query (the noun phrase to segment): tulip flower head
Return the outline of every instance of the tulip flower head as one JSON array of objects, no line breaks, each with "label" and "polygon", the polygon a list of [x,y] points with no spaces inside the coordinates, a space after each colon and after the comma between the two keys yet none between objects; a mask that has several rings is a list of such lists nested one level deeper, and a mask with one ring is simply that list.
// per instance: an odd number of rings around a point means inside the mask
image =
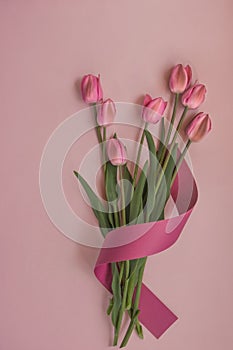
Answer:
[{"label": "tulip flower head", "polygon": [[206,134],[208,134],[211,129],[211,120],[208,114],[206,114],[202,112],[201,112],[197,114],[188,125],[186,128],[186,133],[190,141],[195,142],[197,142],[201,140]]},{"label": "tulip flower head", "polygon": [[125,146],[123,144],[119,139],[115,138],[112,138],[107,141],[107,153],[109,161],[113,164],[111,165],[118,166],[123,165],[127,162],[127,158]]},{"label": "tulip flower head", "polygon": [[187,90],[184,93],[181,100],[183,105],[188,107],[190,109],[195,109],[197,108],[204,102],[206,93],[206,87],[202,84],[195,84]]},{"label": "tulip flower head", "polygon": [[95,103],[100,102],[103,98],[103,93],[102,88],[100,82],[100,75],[96,76],[92,75],[93,74],[88,74],[83,77],[81,84],[81,90],[83,99],[85,103]]},{"label": "tulip flower head", "polygon": [[97,121],[98,125],[102,126],[106,126],[112,123],[113,123],[116,113],[116,108],[114,102],[110,99],[108,99],[104,101],[99,105],[98,104]]},{"label": "tulip flower head", "polygon": [[159,97],[154,99],[153,100],[151,96],[147,94],[145,97],[143,104],[144,106],[142,116],[143,120],[148,123],[151,123],[155,124],[159,122],[163,116],[165,110],[167,105],[167,102],[164,101],[162,97]]},{"label": "tulip flower head", "polygon": [[188,64],[185,68],[182,64],[177,64],[172,70],[169,82],[169,85],[171,92],[181,94],[179,93],[183,93],[189,86],[192,78],[192,71],[190,66]]}]

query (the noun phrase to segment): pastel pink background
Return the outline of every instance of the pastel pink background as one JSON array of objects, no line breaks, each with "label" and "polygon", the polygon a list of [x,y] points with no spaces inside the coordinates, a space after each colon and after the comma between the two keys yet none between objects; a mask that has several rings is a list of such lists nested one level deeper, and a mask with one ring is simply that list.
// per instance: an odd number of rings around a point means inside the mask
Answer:
[{"label": "pastel pink background", "polygon": [[208,86],[208,98],[203,108],[213,116],[213,132],[206,140],[192,148],[191,153],[200,192],[199,202],[178,244],[171,249],[149,259],[144,279],[151,289],[179,315],[179,321],[158,341],[145,329],[145,339],[142,343],[136,336],[132,337],[128,349],[207,350],[232,349],[233,301],[232,246],[233,242],[232,187],[232,65],[233,57],[232,36],[233,24],[232,20],[233,4],[231,0],[172,0],[120,0],[116,1],[102,0],[69,1],[1,0],[0,5],[0,34],[1,54],[0,58],[1,112],[1,199],[0,290],[0,350],[47,350],[108,349],[111,326],[105,314],[108,294],[96,280],[92,270],[99,251],[78,245],[60,234],[47,217],[41,201],[38,182],[39,162],[44,145],[54,128],[66,118],[84,106],[77,91],[76,83],[82,75],[89,72],[101,74],[105,91],[117,101],[137,102],[143,92],[169,97],[166,82],[167,73],[172,65],[181,62],[191,64],[197,77]]}]

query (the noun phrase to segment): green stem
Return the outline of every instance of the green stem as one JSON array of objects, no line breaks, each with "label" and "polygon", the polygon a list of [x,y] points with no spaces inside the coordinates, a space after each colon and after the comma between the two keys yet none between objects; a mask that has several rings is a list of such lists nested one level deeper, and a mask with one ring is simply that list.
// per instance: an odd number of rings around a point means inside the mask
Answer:
[{"label": "green stem", "polygon": [[113,212],[115,224],[116,227],[119,227],[120,225],[120,215],[119,215],[120,213],[118,207],[117,201],[115,199],[114,201],[113,208],[114,212]]},{"label": "green stem", "polygon": [[106,141],[106,128],[107,127],[103,126],[103,141]]},{"label": "green stem", "polygon": [[188,109],[187,105],[184,109],[178,124],[174,135],[173,138],[171,145],[174,145],[178,134],[180,130],[184,119],[188,110]]},{"label": "green stem", "polygon": [[104,170],[104,175],[106,171],[106,128],[107,127],[103,126],[103,154]]},{"label": "green stem", "polygon": [[129,261],[125,261],[124,264],[125,279],[124,284],[123,296],[118,318],[114,336],[114,340],[113,344],[114,346],[117,345],[119,334],[120,329],[123,317],[124,312],[126,308],[126,301],[128,288],[129,276]]},{"label": "green stem", "polygon": [[125,266],[124,262],[121,262],[120,266],[119,279],[120,284],[121,283],[123,276],[124,270],[124,266]]},{"label": "green stem", "polygon": [[156,184],[154,196],[155,194],[155,197],[158,191],[162,180],[167,167],[175,144],[176,139],[181,127],[185,116],[188,110],[188,108],[187,106],[185,107],[180,119],[171,144],[170,149],[166,157],[160,173],[159,176],[158,180]]},{"label": "green stem", "polygon": [[138,309],[140,298],[142,283],[143,275],[147,259],[147,257],[143,257],[145,258],[142,258],[142,264],[139,271],[138,282],[136,294],[135,298],[134,307],[134,311],[136,312],[137,308]]},{"label": "green stem", "polygon": [[119,227],[120,225],[119,218],[117,210],[117,208],[118,207],[114,208],[114,218],[116,227]]},{"label": "green stem", "polygon": [[131,309],[132,305],[133,296],[136,285],[136,280],[138,268],[140,267],[139,263],[140,259],[137,259],[134,267],[132,271],[131,272],[129,284],[128,289],[127,301],[126,305],[126,309],[129,310]]},{"label": "green stem", "polygon": [[148,125],[148,123],[145,123],[144,129],[143,129],[140,141],[137,157],[134,170],[133,178],[133,182],[132,186],[134,189],[136,182],[137,176],[139,168],[139,163],[141,155],[142,149],[143,144],[145,136],[145,130],[147,129]]},{"label": "green stem", "polygon": [[171,188],[175,179],[179,169],[186,154],[191,144],[191,140],[188,140],[183,151],[180,156],[175,168],[171,181],[171,184],[170,186]]},{"label": "green stem", "polygon": [[172,131],[172,130],[174,123],[175,118],[177,109],[177,105],[179,100],[179,95],[177,92],[175,95],[175,99],[173,111],[171,121],[170,123],[168,132],[167,137],[165,143],[165,145],[168,145],[169,143],[170,138]]},{"label": "green stem", "polygon": [[121,194],[122,203],[121,204],[122,206],[121,210],[122,218],[122,226],[125,226],[126,224],[126,219],[125,202],[125,197],[123,181],[123,167],[121,166],[119,166],[119,176],[120,180]]},{"label": "green stem", "polygon": [[138,281],[135,298],[133,308],[132,314],[131,321],[124,337],[122,342],[120,346],[121,348],[127,345],[127,343],[131,335],[134,328],[135,323],[136,323],[139,311],[138,309],[139,305],[143,277],[143,275],[147,259],[147,257],[143,257],[145,258],[142,258],[142,264],[140,268],[138,277]]},{"label": "green stem", "polygon": [[119,215],[118,206],[116,202],[117,201],[114,201],[113,208],[113,215],[114,217],[115,227],[119,227],[120,225],[120,220]]},{"label": "green stem", "polygon": [[97,125],[95,129],[96,129],[96,133],[97,137],[99,143],[101,144],[103,141],[101,133],[101,129],[97,122],[97,108],[96,103],[93,103],[92,106],[94,107],[96,122]]},{"label": "green stem", "polygon": [[178,101],[179,99],[179,95],[177,92],[175,95],[175,99],[174,104],[172,116],[169,127],[166,139],[164,144],[163,151],[161,155],[161,159],[160,162],[162,165],[166,151],[167,148],[169,143],[173,127],[176,114]]},{"label": "green stem", "polygon": [[155,197],[158,191],[164,175],[170,159],[171,155],[174,145],[172,145],[170,150],[165,159],[165,161],[160,172],[158,180],[156,184],[154,195]]},{"label": "green stem", "polygon": [[130,337],[132,333],[136,322],[139,314],[140,312],[138,309],[137,312],[135,314],[132,318],[130,324],[123,340],[120,346],[120,348],[122,348],[126,346]]},{"label": "green stem", "polygon": [[109,302],[109,305],[107,309],[107,315],[110,315],[111,314],[114,302],[114,298],[112,297]]},{"label": "green stem", "polygon": [[[129,270],[130,262],[128,261],[124,261],[126,262],[121,262],[120,269],[120,277],[121,277],[119,282],[120,284],[123,276],[123,271],[125,274],[124,287],[123,292],[123,296],[118,318],[117,325],[115,329],[114,335],[114,339],[113,346],[117,345],[119,334],[119,333],[121,326],[123,315],[126,308],[126,303],[128,290],[129,276]],[[125,202],[125,196],[123,182],[123,167],[119,165],[119,175],[121,191],[121,203],[122,207],[121,211],[122,217],[122,226],[125,226],[126,224]]]}]

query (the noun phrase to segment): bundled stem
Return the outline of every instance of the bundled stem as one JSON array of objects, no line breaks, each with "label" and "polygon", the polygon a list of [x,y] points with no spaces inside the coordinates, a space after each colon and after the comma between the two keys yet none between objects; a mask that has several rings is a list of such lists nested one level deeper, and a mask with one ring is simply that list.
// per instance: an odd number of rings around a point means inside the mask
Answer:
[{"label": "bundled stem", "polygon": [[123,296],[121,305],[117,322],[117,327],[116,325],[114,336],[114,340],[113,344],[114,346],[117,345],[119,334],[120,329],[123,317],[124,312],[126,309],[126,302],[128,289],[128,285],[129,279],[128,280],[129,274],[130,262],[128,261],[126,261],[121,263],[124,267],[124,275],[125,273],[124,279],[124,283]]},{"label": "bundled stem", "polygon": [[135,298],[133,306],[132,311],[131,321],[125,335],[121,344],[120,347],[121,348],[126,346],[129,339],[131,335],[133,330],[140,311],[138,308],[140,299],[141,291],[143,276],[144,271],[147,259],[147,257],[145,257],[141,259],[141,261],[142,263],[139,270],[138,281],[137,285],[136,290]]}]

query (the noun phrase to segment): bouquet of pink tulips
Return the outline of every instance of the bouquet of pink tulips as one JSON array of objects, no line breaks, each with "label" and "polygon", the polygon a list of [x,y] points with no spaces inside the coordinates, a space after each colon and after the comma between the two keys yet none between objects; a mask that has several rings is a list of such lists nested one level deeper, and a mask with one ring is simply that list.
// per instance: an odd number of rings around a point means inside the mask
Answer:
[{"label": "bouquet of pink tulips", "polygon": [[[178,145],[177,138],[183,127],[183,122],[189,110],[195,110],[203,103],[206,93],[205,85],[197,83],[191,86],[192,74],[191,67],[178,64],[171,71],[169,82],[169,87],[173,97],[173,110],[169,123],[164,123],[164,114],[167,104],[162,97],[153,98],[147,94],[144,100],[142,111],[142,117],[144,121],[144,127],[141,131],[136,161],[132,170],[128,163],[126,149],[116,133],[108,136],[108,126],[114,122],[117,107],[111,99],[103,99],[103,92],[99,77],[90,74],[83,77],[81,87],[83,100],[88,104],[94,106],[97,138],[100,145],[103,158],[103,178],[106,201],[103,203],[90,187],[83,177],[78,172],[74,172],[87,194],[95,216],[98,220],[100,229],[105,238],[113,230],[118,231],[120,227],[142,224],[164,220],[164,210],[171,193],[171,190],[187,151],[192,143],[200,140],[211,130],[211,121],[208,114],[201,112],[197,113],[185,128],[187,141],[183,149],[178,151]],[[143,330],[140,320],[140,300],[143,277],[147,256],[134,259],[122,261],[115,261],[111,263],[111,270],[108,271],[112,295],[107,312],[111,317],[114,330],[113,345],[118,344],[123,319],[125,312],[129,319],[129,323],[119,347],[125,347],[134,329],[139,337],[143,339]],[[150,123],[154,124],[160,123],[160,134],[159,142],[156,142],[149,130]],[[141,170],[139,164],[144,142],[148,146],[149,156]],[[183,111],[176,121],[178,104],[183,105]]]}]

